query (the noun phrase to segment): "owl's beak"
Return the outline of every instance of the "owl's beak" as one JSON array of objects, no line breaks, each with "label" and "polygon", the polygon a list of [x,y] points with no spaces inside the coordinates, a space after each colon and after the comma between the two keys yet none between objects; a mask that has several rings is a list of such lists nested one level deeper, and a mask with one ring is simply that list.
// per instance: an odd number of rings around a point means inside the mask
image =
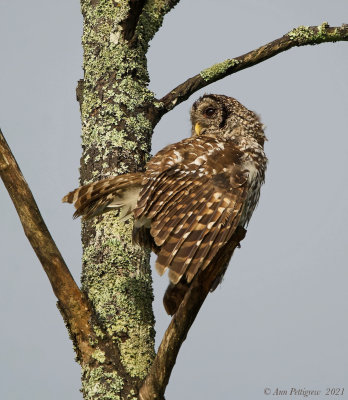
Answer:
[{"label": "owl's beak", "polygon": [[203,127],[198,123],[196,123],[195,126],[195,132],[198,136],[199,135]]}]

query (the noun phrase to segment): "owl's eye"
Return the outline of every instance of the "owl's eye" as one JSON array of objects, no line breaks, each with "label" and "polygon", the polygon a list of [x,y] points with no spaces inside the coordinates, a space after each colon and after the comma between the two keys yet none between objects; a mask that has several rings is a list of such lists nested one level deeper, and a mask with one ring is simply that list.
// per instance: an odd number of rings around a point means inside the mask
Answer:
[{"label": "owl's eye", "polygon": [[215,108],[209,107],[207,108],[203,111],[203,115],[206,117],[210,118],[211,117],[215,114],[216,110]]}]

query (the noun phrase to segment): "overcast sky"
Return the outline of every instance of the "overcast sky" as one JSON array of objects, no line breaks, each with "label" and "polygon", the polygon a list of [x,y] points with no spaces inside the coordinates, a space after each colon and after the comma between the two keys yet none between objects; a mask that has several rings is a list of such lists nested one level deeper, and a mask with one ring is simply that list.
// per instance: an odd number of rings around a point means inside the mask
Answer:
[{"label": "overcast sky", "polygon": [[[317,390],[322,392],[309,398],[327,400],[336,396],[324,396],[327,388],[346,388],[346,393],[338,398],[348,399],[348,267],[348,211],[348,131],[348,42],[293,49],[206,88],[165,116],[156,128],[153,143],[153,154],[165,145],[189,137],[189,108],[193,101],[204,92],[224,94],[235,97],[246,106],[260,114],[269,140],[266,144],[269,166],[259,205],[249,226],[247,236],[234,256],[222,285],[208,297],[182,348],[169,383],[166,399],[217,399],[266,400],[265,388],[287,390],[292,388]],[[82,24],[79,2],[70,0],[0,0],[0,125],[32,190],[48,226],[75,278],[79,282],[81,260],[79,221],[72,221],[73,207],[61,204],[61,197],[77,185],[80,148],[80,117],[75,95],[76,82],[82,77],[82,51],[80,43]],[[1,181],[0,188],[1,222],[0,227],[1,272],[0,291],[0,398],[6,400],[24,399],[80,400],[80,368],[74,361],[74,353],[49,283],[23,232],[13,206]],[[281,36],[298,25],[318,25],[327,20],[332,26],[348,23],[348,4],[346,0],[215,0],[183,0],[165,19],[164,25],[152,42],[149,53],[150,87],[159,98],[187,78],[218,61],[238,56]],[[162,306],[162,296],[168,281],[154,273],[157,346],[170,320]]]}]

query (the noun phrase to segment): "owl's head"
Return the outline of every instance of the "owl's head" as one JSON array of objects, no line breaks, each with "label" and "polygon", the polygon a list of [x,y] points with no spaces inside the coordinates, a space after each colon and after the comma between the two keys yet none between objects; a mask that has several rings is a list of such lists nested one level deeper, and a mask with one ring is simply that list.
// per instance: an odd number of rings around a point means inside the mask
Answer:
[{"label": "owl's head", "polygon": [[208,134],[211,135],[220,135],[225,137],[253,136],[262,146],[266,138],[263,129],[263,125],[260,121],[259,117],[253,112],[249,110],[234,98],[223,95],[207,94],[197,100],[193,105],[190,113],[192,125],[192,136]]}]

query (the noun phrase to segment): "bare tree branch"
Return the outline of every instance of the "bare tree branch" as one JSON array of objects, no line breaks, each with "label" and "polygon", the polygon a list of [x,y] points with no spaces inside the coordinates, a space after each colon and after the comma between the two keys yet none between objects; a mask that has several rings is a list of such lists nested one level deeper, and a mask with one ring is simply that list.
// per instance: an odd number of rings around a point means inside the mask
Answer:
[{"label": "bare tree branch", "polygon": [[314,45],[327,42],[348,41],[348,25],[344,24],[340,27],[330,27],[326,22],[321,25],[308,27],[302,26],[294,29],[282,37],[245,54],[235,58],[226,60],[202,71],[198,74],[190,78],[171,91],[158,101],[161,103],[158,112],[160,116],[166,113],[182,102],[189,98],[195,92],[218,80],[244,69],[253,66],[293,47],[298,46]]},{"label": "bare tree branch", "polygon": [[4,137],[0,129],[0,175],[7,189],[16,209],[22,224],[25,233],[29,241],[41,263],[47,275],[56,296],[59,301],[59,307],[70,329],[71,334],[76,342],[80,351],[80,355],[88,356],[94,351],[90,345],[88,340],[90,333],[89,321],[91,316],[91,312],[89,304],[85,297],[76,284],[58,249],[55,244],[43,220],[34,198]]},{"label": "bare tree branch", "polygon": [[219,252],[213,260],[211,264],[194,279],[178,310],[172,319],[170,324],[165,333],[152,366],[139,392],[139,400],[162,399],[178,354],[182,344],[186,338],[187,334],[199,311],[201,306],[218,276],[222,273],[234,251],[244,237],[246,233],[245,229],[239,227],[232,237],[230,242],[223,248]]}]

